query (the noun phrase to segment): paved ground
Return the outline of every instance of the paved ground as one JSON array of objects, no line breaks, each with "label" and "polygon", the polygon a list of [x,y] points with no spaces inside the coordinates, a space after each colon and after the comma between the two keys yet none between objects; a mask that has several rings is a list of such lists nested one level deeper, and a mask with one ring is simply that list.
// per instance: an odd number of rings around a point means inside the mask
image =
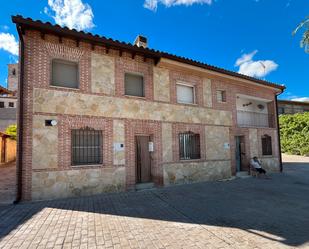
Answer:
[{"label": "paved ground", "polygon": [[20,204],[21,205],[0,207],[0,248],[264,248],[309,248],[309,164],[301,163],[285,163],[285,173],[272,175],[272,180],[264,180],[253,178],[222,182],[204,183],[173,187],[150,191],[103,195],[93,197]]},{"label": "paved ground", "polygon": [[0,168],[0,205],[3,204],[11,204],[15,200],[16,184],[16,162],[12,162],[2,165],[1,163]]}]

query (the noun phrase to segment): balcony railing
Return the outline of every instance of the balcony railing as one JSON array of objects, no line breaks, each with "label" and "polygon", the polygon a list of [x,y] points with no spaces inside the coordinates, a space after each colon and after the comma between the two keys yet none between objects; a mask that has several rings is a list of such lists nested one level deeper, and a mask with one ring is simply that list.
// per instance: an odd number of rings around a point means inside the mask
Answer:
[{"label": "balcony railing", "polygon": [[270,114],[266,114],[253,112],[243,111],[237,111],[237,125],[240,127],[274,127],[274,115]]}]

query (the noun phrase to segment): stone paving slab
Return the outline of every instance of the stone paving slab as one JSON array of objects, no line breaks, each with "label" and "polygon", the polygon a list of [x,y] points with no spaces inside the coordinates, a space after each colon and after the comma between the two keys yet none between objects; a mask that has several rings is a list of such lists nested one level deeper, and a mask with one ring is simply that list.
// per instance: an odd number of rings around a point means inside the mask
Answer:
[{"label": "stone paving slab", "polygon": [[[107,194],[90,197],[61,200],[25,203],[17,205],[4,206],[0,208],[0,248],[262,248],[309,248],[309,164],[298,164],[294,165],[286,164],[285,173],[272,175],[272,180],[265,180],[253,178],[236,180],[225,182],[212,182],[178,186],[146,191],[115,194]],[[298,167],[302,170],[297,171],[294,167]]]}]

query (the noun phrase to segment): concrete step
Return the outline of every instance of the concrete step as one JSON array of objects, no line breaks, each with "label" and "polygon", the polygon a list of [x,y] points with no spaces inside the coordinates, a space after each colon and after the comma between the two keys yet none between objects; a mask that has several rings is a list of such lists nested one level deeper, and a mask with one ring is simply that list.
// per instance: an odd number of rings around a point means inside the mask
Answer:
[{"label": "concrete step", "polygon": [[240,171],[236,173],[236,177],[239,178],[250,178],[251,177],[248,173],[248,171]]},{"label": "concrete step", "polygon": [[150,189],[154,188],[154,183],[150,182],[151,183],[140,183],[135,185],[135,190],[138,191],[143,190]]}]

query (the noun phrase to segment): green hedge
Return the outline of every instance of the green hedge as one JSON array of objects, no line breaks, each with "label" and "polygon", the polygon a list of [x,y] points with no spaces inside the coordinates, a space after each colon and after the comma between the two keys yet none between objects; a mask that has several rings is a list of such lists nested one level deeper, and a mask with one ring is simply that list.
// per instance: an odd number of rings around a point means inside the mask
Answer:
[{"label": "green hedge", "polygon": [[309,113],[297,114],[290,115],[288,114],[280,115],[279,120],[280,126],[281,144],[281,148],[282,152],[295,155],[304,155],[309,156]]}]

